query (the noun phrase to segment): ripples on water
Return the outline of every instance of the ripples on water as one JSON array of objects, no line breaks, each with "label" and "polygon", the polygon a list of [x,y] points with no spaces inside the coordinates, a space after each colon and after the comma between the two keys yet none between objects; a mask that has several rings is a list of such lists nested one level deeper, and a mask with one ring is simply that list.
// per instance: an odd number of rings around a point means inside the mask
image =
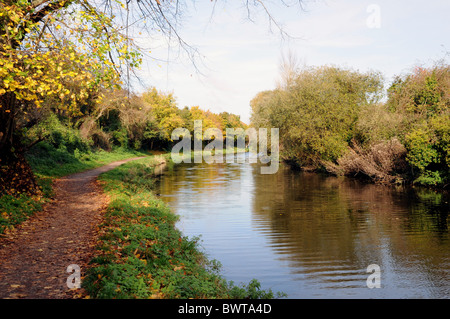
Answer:
[{"label": "ripples on water", "polygon": [[[223,266],[222,273],[229,280],[248,283],[253,278],[259,279],[263,288],[286,292],[289,298],[450,298],[449,198],[445,195],[426,190],[398,189],[363,183],[355,180],[326,177],[314,173],[295,172],[283,167],[274,175],[261,175],[258,164],[251,164],[247,163],[201,164],[179,164],[162,176],[159,185],[161,196],[181,218],[177,226],[188,236],[201,236],[201,243],[206,253],[210,258],[219,260]],[[381,268],[381,288],[368,289],[366,282],[369,275],[366,271],[369,264],[378,264]]]}]

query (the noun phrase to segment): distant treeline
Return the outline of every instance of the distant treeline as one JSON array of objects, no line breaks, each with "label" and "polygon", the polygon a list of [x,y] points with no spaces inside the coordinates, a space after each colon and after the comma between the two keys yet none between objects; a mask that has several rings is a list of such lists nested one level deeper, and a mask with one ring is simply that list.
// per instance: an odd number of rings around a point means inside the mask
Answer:
[{"label": "distant treeline", "polygon": [[159,91],[155,88],[151,88],[142,94],[131,94],[124,90],[114,91],[108,94],[100,101],[82,108],[79,116],[69,115],[60,108],[48,108],[45,118],[28,133],[30,140],[42,139],[56,147],[65,147],[70,152],[83,152],[90,148],[100,148],[106,150],[110,150],[115,147],[150,150],[160,150],[169,149],[173,144],[171,136],[174,129],[180,127],[187,128],[190,132],[194,132],[194,120],[201,120],[203,131],[209,128],[218,128],[225,134],[227,128],[246,128],[246,124],[240,121],[240,116],[223,111],[219,114],[203,110],[198,106],[179,108],[172,93],[166,93]]},{"label": "distant treeline", "polygon": [[252,113],[251,125],[255,127],[276,127],[280,129],[281,158],[295,166],[305,169],[320,170],[339,175],[358,176],[381,182],[412,183],[448,188],[450,176],[450,67],[441,61],[431,68],[417,67],[407,74],[395,78],[385,93],[383,76],[378,72],[362,72],[331,66],[303,68],[285,67],[282,75],[283,81],[273,90],[258,93],[251,102]]}]

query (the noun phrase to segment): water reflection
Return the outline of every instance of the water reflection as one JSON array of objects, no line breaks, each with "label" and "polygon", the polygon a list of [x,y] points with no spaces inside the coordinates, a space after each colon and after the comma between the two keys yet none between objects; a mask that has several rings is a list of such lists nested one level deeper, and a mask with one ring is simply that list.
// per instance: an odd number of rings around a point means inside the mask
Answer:
[{"label": "water reflection", "polygon": [[[419,191],[366,184],[353,180],[321,176],[317,174],[296,172],[282,168],[274,175],[261,175],[258,164],[180,164],[167,171],[160,181],[159,190],[163,199],[181,216],[179,226],[188,237],[201,235],[203,248],[209,256],[219,260],[223,265],[223,272],[227,279],[237,282],[246,282],[256,277],[264,287],[286,292],[290,298],[449,298],[450,292],[449,197],[429,191]],[[381,289],[368,289],[366,283],[367,275],[366,270],[369,264],[378,264],[381,268]]]}]

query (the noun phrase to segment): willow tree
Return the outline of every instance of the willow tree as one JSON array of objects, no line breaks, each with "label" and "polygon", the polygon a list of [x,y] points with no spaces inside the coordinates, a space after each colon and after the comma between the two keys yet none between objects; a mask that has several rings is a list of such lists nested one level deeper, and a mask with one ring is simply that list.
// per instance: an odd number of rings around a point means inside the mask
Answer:
[{"label": "willow tree", "polygon": [[[25,150],[40,140],[25,141],[24,137],[27,130],[40,121],[46,108],[62,113],[66,116],[79,116],[88,101],[101,101],[103,91],[126,86],[124,79],[128,79],[141,62],[142,58],[140,51],[132,39],[133,33],[145,31],[149,34],[162,34],[171,39],[176,39],[179,46],[186,52],[193,61],[197,51],[182,39],[179,33],[181,16],[195,1],[179,0],[3,0],[0,4],[0,193],[34,192],[35,186],[34,178],[23,156]],[[252,12],[263,11],[272,25],[282,31],[263,0],[242,1],[244,10],[251,20]],[[211,1],[212,10],[218,1]],[[286,6],[292,3],[281,2]]]},{"label": "willow tree", "polygon": [[370,108],[382,98],[383,79],[380,73],[371,71],[365,73],[331,66],[323,66],[321,67],[306,67],[296,71],[295,76],[287,78],[290,83],[274,90],[259,93],[251,102],[252,110],[251,122],[255,127],[268,126],[282,128],[280,135],[282,154],[284,159],[301,167],[319,168],[324,162],[335,162],[345,153],[352,141],[356,136],[356,126],[361,110]]}]

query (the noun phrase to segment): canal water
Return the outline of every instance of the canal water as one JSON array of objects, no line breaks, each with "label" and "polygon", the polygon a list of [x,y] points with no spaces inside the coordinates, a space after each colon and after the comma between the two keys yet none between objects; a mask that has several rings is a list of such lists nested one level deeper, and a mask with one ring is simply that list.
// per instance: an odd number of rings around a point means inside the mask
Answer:
[{"label": "canal water", "polygon": [[[261,175],[260,164],[251,164],[245,159],[245,163],[177,164],[165,171],[157,186],[162,199],[181,217],[177,227],[188,237],[200,237],[201,247],[209,258],[218,260],[222,265],[221,275],[237,284],[257,279],[263,288],[286,293],[289,298],[450,298],[450,263],[449,196],[434,191],[387,187],[364,183],[353,179],[324,176],[315,173],[297,172],[281,166],[276,174]],[[379,272],[368,272],[369,265],[379,265]],[[368,277],[370,287],[379,284],[379,288],[368,288]]]}]

